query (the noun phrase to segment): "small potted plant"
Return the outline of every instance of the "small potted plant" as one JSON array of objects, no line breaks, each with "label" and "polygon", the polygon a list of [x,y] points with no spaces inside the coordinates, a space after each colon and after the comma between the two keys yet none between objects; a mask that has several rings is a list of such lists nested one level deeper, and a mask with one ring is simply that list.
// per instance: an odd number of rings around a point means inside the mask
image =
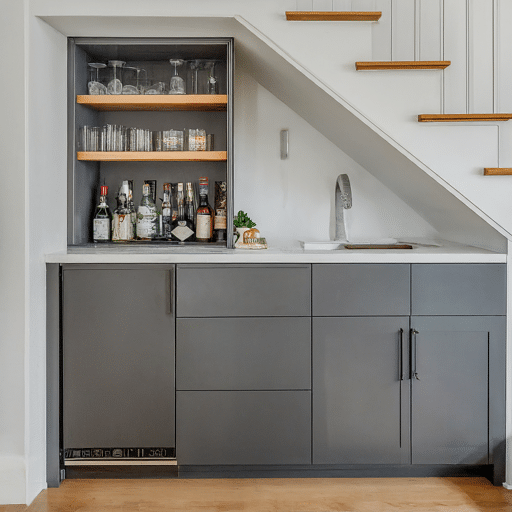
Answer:
[{"label": "small potted plant", "polygon": [[246,213],[240,210],[237,215],[234,219],[234,226],[236,230],[237,234],[237,238],[235,241],[235,248],[238,243],[243,243],[243,233],[249,229],[251,229],[256,226],[256,223],[252,221]]}]

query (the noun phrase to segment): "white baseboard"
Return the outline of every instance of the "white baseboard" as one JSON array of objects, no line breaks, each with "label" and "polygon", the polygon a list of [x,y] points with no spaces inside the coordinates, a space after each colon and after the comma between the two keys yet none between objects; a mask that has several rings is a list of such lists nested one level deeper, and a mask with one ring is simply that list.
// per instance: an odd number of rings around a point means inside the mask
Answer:
[{"label": "white baseboard", "polygon": [[0,456],[0,505],[22,504],[26,504],[26,476],[25,461],[23,457],[19,456]]}]

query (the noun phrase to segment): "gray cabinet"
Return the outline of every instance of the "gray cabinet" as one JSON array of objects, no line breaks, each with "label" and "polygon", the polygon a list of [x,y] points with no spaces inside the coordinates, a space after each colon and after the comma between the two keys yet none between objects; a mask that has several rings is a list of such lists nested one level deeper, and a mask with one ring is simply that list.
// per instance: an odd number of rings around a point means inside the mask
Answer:
[{"label": "gray cabinet", "polygon": [[177,265],[177,419],[176,454],[179,465],[194,465],[311,464],[311,265]]},{"label": "gray cabinet", "polygon": [[313,464],[396,464],[409,462],[409,383],[406,373],[408,365],[408,339],[409,317],[335,317],[331,318],[313,318]]},{"label": "gray cabinet", "polygon": [[[313,397],[313,462],[319,464],[425,464],[494,465],[494,483],[500,483],[504,480],[505,404],[505,315],[506,267],[498,264],[329,265],[313,265]],[[404,331],[403,343],[399,334]]]},{"label": "gray cabinet", "polygon": [[156,447],[170,448],[175,446],[175,416],[174,395],[175,365],[174,322],[172,288],[173,265],[124,266],[120,265],[89,266],[70,266],[63,267],[62,315],[63,373],[62,377],[63,403],[63,444],[65,449],[78,448],[111,448]]},{"label": "gray cabinet", "polygon": [[505,408],[504,372],[505,358],[504,341],[505,335],[505,317],[412,317],[412,324],[418,332],[413,338],[412,371],[418,378],[412,378],[412,463],[417,464],[491,464],[495,462],[495,453],[499,448],[499,440],[504,440]]}]

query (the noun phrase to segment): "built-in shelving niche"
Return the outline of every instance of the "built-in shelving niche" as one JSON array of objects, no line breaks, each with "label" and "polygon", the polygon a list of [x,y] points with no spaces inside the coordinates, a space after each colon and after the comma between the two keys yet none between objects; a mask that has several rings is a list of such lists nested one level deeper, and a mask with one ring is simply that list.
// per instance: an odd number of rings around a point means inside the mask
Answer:
[{"label": "built-in shelving niche", "polygon": [[[228,218],[233,218],[233,161],[232,138],[233,40],[229,38],[167,38],[163,39],[107,38],[69,38],[68,54],[68,246],[82,246],[92,243],[92,219],[99,196],[99,185],[106,184],[109,188],[108,201],[112,212],[116,205],[115,197],[123,179],[134,180],[134,203],[138,205],[142,195],[142,185],[145,179],[157,180],[157,198],[162,198],[163,182],[197,182],[202,175],[209,178],[209,198],[212,208],[214,201],[215,181],[226,181],[228,188]],[[148,76],[169,83],[173,68],[169,62],[172,57],[186,60],[205,59],[217,61],[215,73],[218,80],[219,94],[210,96],[205,94],[177,96],[168,95],[142,96],[89,96],[87,89],[89,62],[125,61],[127,66],[141,66],[147,71]],[[214,151],[202,152],[126,152],[95,154],[82,152],[78,144],[80,128],[84,126],[102,126],[108,123],[153,130],[201,128],[214,135]],[[228,248],[233,237],[232,228],[228,222]],[[113,243],[116,248],[123,244]]]}]

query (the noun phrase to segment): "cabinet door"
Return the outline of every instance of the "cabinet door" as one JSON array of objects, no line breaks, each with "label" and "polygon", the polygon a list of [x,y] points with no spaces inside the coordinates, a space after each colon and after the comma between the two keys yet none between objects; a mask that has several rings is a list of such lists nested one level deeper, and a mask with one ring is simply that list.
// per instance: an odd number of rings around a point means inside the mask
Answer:
[{"label": "cabinet door", "polygon": [[313,292],[313,316],[401,316],[410,314],[410,265],[406,264],[314,264],[312,270]]},{"label": "cabinet door", "polygon": [[177,462],[181,465],[244,465],[267,464],[311,464],[311,391],[178,391],[176,406],[177,416],[176,447]]},{"label": "cabinet door", "polygon": [[416,464],[483,464],[496,463],[494,450],[500,450],[499,445],[504,439],[504,371],[505,317],[412,317],[411,326],[419,332],[412,340],[412,373],[417,372],[419,380],[412,378],[412,462]]},{"label": "cabinet door", "polygon": [[412,264],[412,315],[444,315],[448,316],[465,315],[506,315],[506,265],[502,264]]},{"label": "cabinet door", "polygon": [[177,317],[186,317],[279,316],[311,316],[311,272],[310,265],[177,265]]},{"label": "cabinet door", "polygon": [[174,317],[171,311],[171,266],[124,268],[114,266],[93,269],[77,268],[64,268],[63,275],[63,418],[64,448],[159,447],[174,447],[175,434],[174,401]]},{"label": "cabinet door", "polygon": [[409,317],[346,317],[342,318],[313,318],[313,464],[397,464],[409,462],[409,442],[408,437],[409,411],[408,350],[407,336],[409,324]]},{"label": "cabinet door", "polygon": [[201,319],[197,318],[177,320],[177,350],[176,381],[178,390],[311,390],[311,319],[298,317],[277,317],[267,318],[257,317],[255,318],[213,318]]}]

